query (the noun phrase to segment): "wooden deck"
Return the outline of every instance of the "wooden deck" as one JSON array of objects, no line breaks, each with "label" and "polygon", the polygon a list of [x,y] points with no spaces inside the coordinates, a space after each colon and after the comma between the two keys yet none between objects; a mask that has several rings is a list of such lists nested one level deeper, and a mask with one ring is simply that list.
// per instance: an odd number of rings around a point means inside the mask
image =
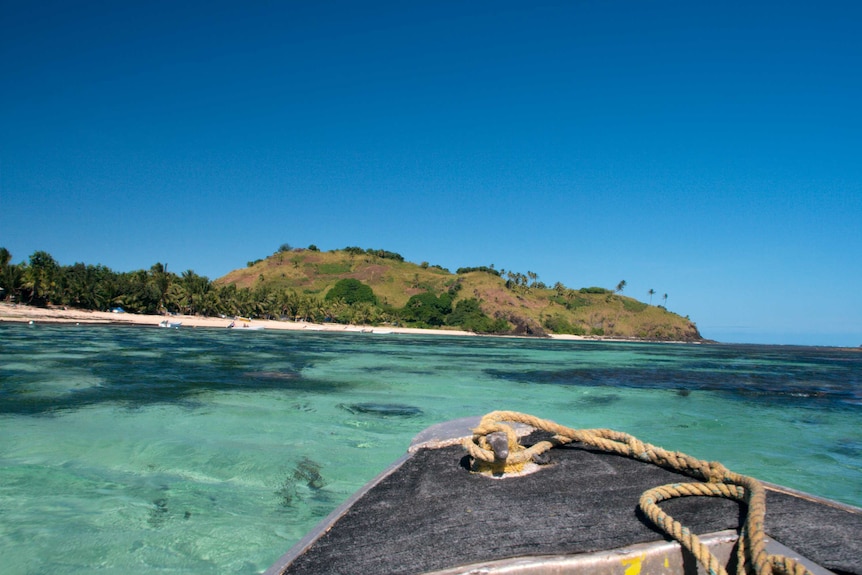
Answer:
[{"label": "wooden deck", "polygon": [[[648,463],[604,453],[576,444],[555,448],[550,453],[551,463],[535,473],[521,477],[493,479],[468,472],[464,448],[459,445],[445,445],[447,439],[464,434],[478,420],[462,420],[428,430],[413,443],[419,445],[338,510],[268,570],[267,575],[418,574],[521,557],[570,557],[668,540],[637,510],[640,493],[654,486],[692,480],[687,477]],[[770,486],[767,498],[766,533],[772,539],[833,572],[862,575],[862,510]],[[688,497],[665,502],[661,507],[698,535],[738,529],[745,511],[739,503],[721,498]],[[527,446],[535,434],[523,442]]]}]

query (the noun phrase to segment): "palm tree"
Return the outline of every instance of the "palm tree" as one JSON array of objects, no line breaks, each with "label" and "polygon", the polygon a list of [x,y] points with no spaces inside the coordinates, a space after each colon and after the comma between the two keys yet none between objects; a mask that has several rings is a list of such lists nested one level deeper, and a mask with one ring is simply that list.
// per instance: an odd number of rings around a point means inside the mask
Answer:
[{"label": "palm tree", "polygon": [[656,293],[654,289],[651,288],[648,292],[648,293],[650,297],[650,306],[651,304],[652,298],[655,293]]},{"label": "palm tree", "polygon": [[167,264],[157,263],[150,268],[150,276],[158,295],[157,308],[157,313],[167,312],[167,299],[172,280],[171,276],[168,272]]},{"label": "palm tree", "polygon": [[211,303],[205,297],[210,288],[210,284],[209,279],[205,276],[200,276],[192,270],[188,270],[182,273],[181,284],[184,293],[183,302],[186,312],[190,315],[194,315],[201,311],[205,307],[209,308]]},{"label": "palm tree", "polygon": [[0,299],[11,299],[16,293],[21,286],[22,278],[22,272],[21,267],[10,263],[13,255],[5,248],[0,248]]},{"label": "palm tree", "polygon": [[30,288],[30,304],[35,300],[39,302],[49,303],[54,297],[56,284],[60,270],[60,268],[58,264],[51,255],[43,251],[36,251],[30,257],[30,264],[25,270],[25,276],[26,280],[25,287]]},{"label": "palm tree", "polygon": [[623,292],[624,288],[626,287],[627,283],[625,280],[621,280],[618,284],[615,290],[619,293]]},{"label": "palm tree", "polygon": [[12,256],[10,252],[4,247],[0,247],[0,270],[4,269],[10,263]]},{"label": "palm tree", "polygon": [[316,299],[309,295],[304,295],[299,297],[297,309],[297,318],[301,318],[303,322],[308,322],[310,318],[314,315],[315,310],[318,306]]},{"label": "palm tree", "polygon": [[664,294],[663,295],[663,303],[664,307],[666,307],[667,297],[668,299],[668,294],[666,293]]}]

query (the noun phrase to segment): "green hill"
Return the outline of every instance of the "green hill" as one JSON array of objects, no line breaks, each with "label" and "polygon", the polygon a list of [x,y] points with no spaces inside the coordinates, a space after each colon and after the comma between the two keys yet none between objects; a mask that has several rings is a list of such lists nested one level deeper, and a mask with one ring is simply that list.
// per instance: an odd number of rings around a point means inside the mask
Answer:
[{"label": "green hill", "polygon": [[[322,252],[315,249],[289,249],[285,247],[269,257],[232,272],[214,282],[220,288],[248,289],[265,297],[282,296],[318,306],[312,316],[324,316],[336,321],[354,321],[358,323],[395,323],[436,327],[462,327],[482,332],[541,336],[550,333],[669,341],[701,341],[702,337],[692,322],[659,306],[653,306],[604,288],[569,288],[558,283],[552,288],[522,274],[483,268],[460,269],[455,274],[438,266],[406,262],[398,253],[352,248]],[[348,279],[356,280],[372,288],[376,301],[348,304],[326,296],[339,282]]]}]

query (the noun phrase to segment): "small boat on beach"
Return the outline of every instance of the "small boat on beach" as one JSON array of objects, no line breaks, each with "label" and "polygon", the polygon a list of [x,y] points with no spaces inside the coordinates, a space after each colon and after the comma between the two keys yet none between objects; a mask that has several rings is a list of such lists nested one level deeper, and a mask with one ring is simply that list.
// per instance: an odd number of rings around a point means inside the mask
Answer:
[{"label": "small boat on beach", "polygon": [[430,427],[415,437],[408,452],[328,516],[266,571],[266,575],[362,574],[369,575],[541,575],[546,574],[611,575],[724,573],[851,574],[862,575],[862,509],[764,482],[730,471],[719,463],[703,461],[642,442],[627,434],[604,429],[578,430],[515,412],[494,412],[484,417],[457,420]]},{"label": "small boat on beach", "polygon": [[178,329],[182,324],[182,322],[173,322],[169,320],[166,319],[159,322],[159,327],[166,328]]},{"label": "small boat on beach", "polygon": [[256,325],[251,325],[247,323],[243,323],[241,326],[237,326],[234,321],[226,327],[229,329],[244,331],[259,331],[264,329],[264,326]]}]

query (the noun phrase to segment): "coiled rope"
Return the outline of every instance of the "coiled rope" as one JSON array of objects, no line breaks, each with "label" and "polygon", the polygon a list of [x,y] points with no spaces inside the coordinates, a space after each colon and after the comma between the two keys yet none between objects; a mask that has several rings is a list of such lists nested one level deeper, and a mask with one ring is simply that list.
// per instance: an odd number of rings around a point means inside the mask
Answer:
[{"label": "coiled rope", "polygon": [[[770,575],[774,572],[783,575],[811,575],[807,568],[790,558],[769,554],[766,549],[764,528],[766,495],[764,486],[756,479],[730,471],[720,463],[703,461],[676,451],[669,451],[639,440],[629,434],[608,429],[573,429],[531,415],[509,411],[495,411],[484,416],[469,438],[463,444],[474,461],[474,470],[496,473],[517,473],[535,457],[557,445],[579,442],[604,451],[655,464],[687,475],[701,481],[693,483],[676,483],[649,489],[640,496],[639,505],[644,514],[658,527],[688,550],[704,567],[710,575],[727,575],[726,569],[696,535],[661,509],[658,504],[672,498],[690,496],[719,496],[745,503],[748,509],[737,547],[737,575]],[[528,448],[521,446],[512,423],[520,423],[553,434],[551,441],[541,441]]]}]

